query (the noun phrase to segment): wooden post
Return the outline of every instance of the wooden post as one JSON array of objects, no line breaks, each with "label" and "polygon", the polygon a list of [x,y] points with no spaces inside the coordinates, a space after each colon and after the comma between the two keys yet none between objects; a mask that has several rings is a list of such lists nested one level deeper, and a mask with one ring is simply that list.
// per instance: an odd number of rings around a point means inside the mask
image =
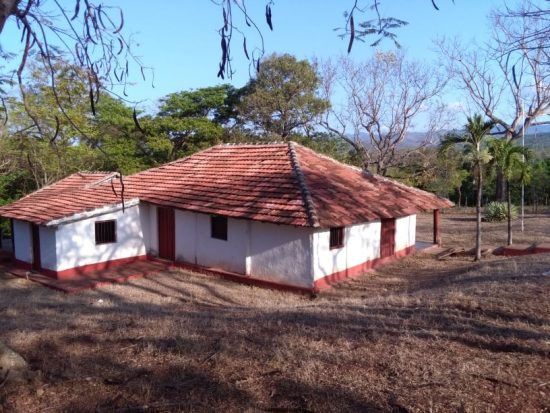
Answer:
[{"label": "wooden post", "polygon": [[433,209],[433,243],[439,246],[441,246],[440,225],[440,211],[439,209],[435,209],[434,211]]},{"label": "wooden post", "polygon": [[13,259],[15,259],[15,240],[14,227],[14,223],[13,219],[10,219],[11,240],[12,247],[12,251],[11,251]]}]

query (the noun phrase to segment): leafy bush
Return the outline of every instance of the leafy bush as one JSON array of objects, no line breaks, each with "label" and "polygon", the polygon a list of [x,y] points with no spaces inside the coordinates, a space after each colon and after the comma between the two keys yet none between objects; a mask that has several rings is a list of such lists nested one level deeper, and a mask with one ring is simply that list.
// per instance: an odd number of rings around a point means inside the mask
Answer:
[{"label": "leafy bush", "polygon": [[[508,209],[506,202],[490,202],[485,206],[484,215],[485,220],[491,222],[498,222],[503,221],[507,219]],[[511,207],[511,214],[513,220],[517,217],[517,207],[513,205]]]}]

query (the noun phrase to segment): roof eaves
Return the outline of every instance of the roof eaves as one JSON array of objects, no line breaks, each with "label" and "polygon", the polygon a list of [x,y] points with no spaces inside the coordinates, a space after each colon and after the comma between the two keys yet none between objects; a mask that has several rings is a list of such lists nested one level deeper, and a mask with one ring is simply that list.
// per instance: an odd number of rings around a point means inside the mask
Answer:
[{"label": "roof eaves", "polygon": [[117,211],[138,205],[140,201],[138,198],[134,198],[122,203],[114,204],[109,204],[65,216],[44,222],[42,223],[48,227],[56,226],[70,223],[102,215],[109,213],[117,212]]},{"label": "roof eaves", "polygon": [[291,163],[292,168],[297,178],[304,205],[308,219],[309,225],[313,227],[320,227],[319,221],[314,205],[313,200],[306,184],[304,175],[299,162],[294,146],[294,142],[290,141],[288,144],[289,155]]}]

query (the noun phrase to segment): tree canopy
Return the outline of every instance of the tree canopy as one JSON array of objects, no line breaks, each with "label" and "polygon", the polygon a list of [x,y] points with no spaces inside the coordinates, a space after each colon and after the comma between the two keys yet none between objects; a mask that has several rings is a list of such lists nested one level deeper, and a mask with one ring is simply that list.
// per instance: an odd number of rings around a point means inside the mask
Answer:
[{"label": "tree canopy", "polygon": [[287,140],[292,133],[302,132],[307,134],[312,127],[313,121],[328,108],[330,102],[318,96],[318,89],[320,85],[320,80],[315,70],[307,60],[298,60],[293,56],[285,54],[283,55],[271,55],[263,61],[257,74],[245,87],[246,91],[238,107],[240,118],[267,137],[274,136]]}]

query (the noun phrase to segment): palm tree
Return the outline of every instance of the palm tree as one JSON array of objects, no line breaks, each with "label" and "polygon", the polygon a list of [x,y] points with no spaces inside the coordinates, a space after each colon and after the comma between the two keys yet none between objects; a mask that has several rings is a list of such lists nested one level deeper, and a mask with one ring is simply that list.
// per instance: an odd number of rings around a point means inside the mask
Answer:
[{"label": "palm tree", "polygon": [[491,160],[491,156],[488,151],[485,144],[485,138],[495,124],[491,121],[484,121],[481,115],[477,114],[467,118],[467,124],[465,125],[463,133],[450,133],[443,137],[440,148],[441,151],[447,151],[450,147],[458,145],[462,146],[464,159],[471,167],[472,174],[476,183],[476,242],[475,261],[481,260],[481,206],[482,194],[483,172],[483,166]]},{"label": "palm tree", "polygon": [[489,152],[492,157],[491,163],[496,169],[501,171],[503,177],[506,190],[507,204],[508,237],[507,244],[512,246],[512,215],[511,192],[510,183],[514,178],[524,183],[528,182],[529,172],[529,165],[527,162],[530,158],[531,153],[528,148],[521,147],[516,145],[512,142],[504,139],[498,139],[494,138],[489,141]]}]

